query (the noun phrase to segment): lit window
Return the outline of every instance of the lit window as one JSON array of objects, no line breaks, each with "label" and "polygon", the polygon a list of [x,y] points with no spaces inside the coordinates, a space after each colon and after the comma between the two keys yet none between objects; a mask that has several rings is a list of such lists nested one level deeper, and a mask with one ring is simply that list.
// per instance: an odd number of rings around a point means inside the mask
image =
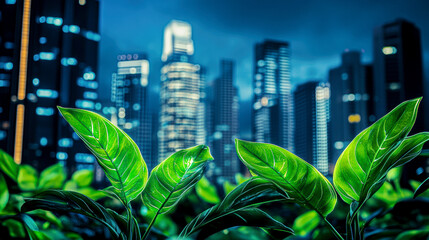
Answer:
[{"label": "lit window", "polygon": [[42,116],[52,116],[54,113],[54,109],[52,108],[41,107],[37,107],[36,110],[36,114]]},{"label": "lit window", "polygon": [[46,37],[40,37],[39,40],[40,45],[41,44],[45,44],[47,41]]},{"label": "lit window", "polygon": [[359,123],[361,120],[361,116],[358,114],[351,114],[353,115],[349,115],[348,118],[349,123]]},{"label": "lit window", "polygon": [[90,109],[94,109],[95,103],[93,101],[87,100],[79,100],[81,99],[77,100],[76,99],[75,106],[79,108]]},{"label": "lit window", "polygon": [[269,102],[267,97],[263,97],[261,100],[261,105],[263,106],[267,106],[268,105],[268,101]]},{"label": "lit window", "polygon": [[93,155],[85,153],[77,153],[75,156],[75,161],[81,163],[91,163],[95,162],[95,159]]},{"label": "lit window", "polygon": [[83,78],[83,79],[88,80],[94,80],[95,78],[95,73],[93,72],[86,72],[88,73],[84,73]]},{"label": "lit window", "polygon": [[61,147],[72,147],[73,145],[73,140],[70,138],[63,138],[59,140],[58,141],[58,146]]},{"label": "lit window", "polygon": [[58,92],[54,90],[46,89],[38,89],[36,92],[37,96],[39,97],[52,98],[54,99],[58,97]]},{"label": "lit window", "polygon": [[40,145],[42,146],[46,146],[48,143],[48,141],[46,137],[42,137],[40,140]]},{"label": "lit window", "polygon": [[336,141],[334,144],[335,149],[339,149],[337,150],[343,149],[344,145],[344,143],[340,141]]},{"label": "lit window", "polygon": [[8,87],[10,85],[9,82],[10,81],[4,80],[0,80],[0,87]]},{"label": "lit window", "polygon": [[51,52],[40,52],[39,54],[39,58],[42,60],[54,60],[55,58],[55,54]]},{"label": "lit window", "polygon": [[395,83],[397,82],[393,83],[389,83],[389,89],[393,91],[399,90],[400,88],[400,83]]},{"label": "lit window", "polygon": [[75,25],[70,25],[68,31],[69,29],[69,32],[77,34],[80,32],[80,27]]},{"label": "lit window", "polygon": [[93,100],[97,99],[98,95],[98,94],[94,92],[89,92],[87,91],[83,93],[83,97],[87,99],[93,99]]},{"label": "lit window", "polygon": [[34,86],[38,86],[40,82],[41,81],[37,78],[34,78],[32,81]]},{"label": "lit window", "polygon": [[66,160],[68,158],[68,154],[64,152],[57,152],[56,157],[58,160]]},{"label": "lit window", "polygon": [[397,53],[397,48],[393,46],[386,46],[382,48],[382,51],[384,55],[392,55]]}]

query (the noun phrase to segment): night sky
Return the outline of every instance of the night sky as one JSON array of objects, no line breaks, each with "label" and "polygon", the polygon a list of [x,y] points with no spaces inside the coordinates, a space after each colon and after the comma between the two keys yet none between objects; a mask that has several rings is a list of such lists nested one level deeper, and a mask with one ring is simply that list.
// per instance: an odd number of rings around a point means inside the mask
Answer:
[{"label": "night sky", "polygon": [[292,83],[297,84],[313,79],[327,80],[328,70],[340,64],[340,54],[346,49],[363,51],[363,62],[372,62],[372,41],[374,28],[397,18],[404,18],[416,24],[421,30],[426,87],[429,77],[429,0],[410,0],[406,1],[390,0],[331,1],[303,0],[262,0],[258,1],[244,0],[101,0],[100,4],[100,30],[102,38],[100,45],[100,62],[99,75],[101,98],[109,99],[111,75],[116,69],[116,54],[143,52],[148,54],[150,65],[151,100],[156,106],[159,102],[158,95],[163,34],[164,27],[173,19],[185,21],[192,25],[195,51],[194,62],[207,67],[207,82],[212,81],[219,75],[219,59],[228,58],[236,60],[236,69],[235,80],[238,87],[241,101],[240,109],[242,137],[249,137],[250,129],[250,108],[253,54],[253,47],[255,43],[268,39],[287,41],[291,44],[292,54]]}]

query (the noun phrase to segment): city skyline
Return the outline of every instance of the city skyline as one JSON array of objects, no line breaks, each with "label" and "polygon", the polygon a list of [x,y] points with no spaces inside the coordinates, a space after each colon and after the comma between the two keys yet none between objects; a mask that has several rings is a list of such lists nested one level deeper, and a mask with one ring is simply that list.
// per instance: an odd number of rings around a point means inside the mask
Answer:
[{"label": "city skyline", "polygon": [[[401,17],[412,22],[422,30],[423,63],[429,63],[429,22],[424,10],[429,8],[429,2],[414,1],[410,3],[385,1],[348,3],[337,1],[329,1],[334,4],[321,3],[314,1],[304,4],[294,1],[274,4],[271,0],[261,5],[251,0],[244,11],[239,1],[221,2],[215,4],[211,2],[180,1],[159,3],[148,1],[142,2],[128,1],[123,4],[105,0],[101,4],[101,17],[100,22],[102,39],[100,45],[100,69],[101,89],[109,89],[109,81],[115,57],[118,54],[140,50],[146,52],[151,63],[151,74],[148,79],[154,86],[151,94],[157,94],[159,84],[161,63],[163,31],[164,26],[173,19],[187,21],[193,26],[195,49],[194,58],[202,65],[207,67],[206,79],[208,83],[216,78],[220,58],[232,58],[236,63],[236,84],[239,89],[239,96],[241,104],[240,116],[250,111],[251,94],[252,88],[251,84],[253,55],[252,50],[254,44],[268,38],[290,42],[292,55],[292,83],[297,84],[313,79],[327,79],[329,69],[341,63],[340,53],[346,49],[365,50],[362,56],[363,63],[372,61],[373,30],[377,27]],[[242,137],[250,137],[250,119],[240,117]],[[425,83],[428,84],[429,77],[429,64],[424,64]]]}]

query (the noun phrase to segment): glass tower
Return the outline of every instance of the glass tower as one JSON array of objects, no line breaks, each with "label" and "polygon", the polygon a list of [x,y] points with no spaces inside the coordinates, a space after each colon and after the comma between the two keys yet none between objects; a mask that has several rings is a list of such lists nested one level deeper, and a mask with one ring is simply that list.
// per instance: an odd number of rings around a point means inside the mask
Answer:
[{"label": "glass tower", "polygon": [[178,150],[205,143],[204,112],[204,78],[201,77],[201,70],[200,66],[192,62],[193,49],[192,32],[190,24],[181,21],[173,20],[166,27],[164,33],[164,43],[162,56],[163,64],[161,71],[161,87],[160,91],[161,107],[159,126],[159,161],[163,160],[170,155]]},{"label": "glass tower", "polygon": [[[20,37],[14,41],[15,50],[13,76],[11,86],[10,134],[8,138],[8,152],[12,154],[18,163],[25,162],[41,169],[58,161],[67,167],[69,171],[85,168],[93,169],[95,160],[78,137],[62,118],[55,106],[74,107],[92,110],[98,110],[102,107],[98,100],[98,82],[97,78],[98,48],[100,37],[98,33],[99,2],[95,0],[79,1],[64,0],[58,1],[36,0],[16,1],[17,7],[17,13],[16,32],[20,32]],[[103,177],[96,172],[96,181]]]},{"label": "glass tower", "polygon": [[294,93],[295,107],[295,125],[296,129],[295,138],[295,151],[298,156],[307,161],[317,168],[322,174],[327,175],[329,171],[328,160],[328,133],[329,111],[329,101],[330,93],[329,84],[315,81],[312,81],[299,85]]},{"label": "glass tower", "polygon": [[254,96],[253,100],[252,123],[252,131],[254,140],[258,142],[263,142],[275,144],[287,149],[292,152],[294,151],[294,109],[291,79],[290,52],[289,44],[286,42],[267,40],[255,46],[255,56],[253,84]]}]

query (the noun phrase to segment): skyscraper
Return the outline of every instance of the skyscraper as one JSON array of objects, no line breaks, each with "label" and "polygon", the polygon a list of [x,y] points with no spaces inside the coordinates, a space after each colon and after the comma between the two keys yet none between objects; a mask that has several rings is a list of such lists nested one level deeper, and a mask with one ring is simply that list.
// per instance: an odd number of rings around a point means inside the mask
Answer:
[{"label": "skyscraper", "polygon": [[294,93],[295,111],[295,154],[307,161],[318,169],[322,174],[327,175],[329,170],[328,161],[328,123],[330,114],[329,113],[329,103],[330,93],[329,84],[315,81],[311,81],[298,86]]},{"label": "skyscraper", "polygon": [[[383,25],[374,30],[374,88],[377,118],[381,117],[402,102],[414,98],[424,96],[422,62],[422,55],[420,31],[415,25],[403,19],[398,19],[394,21]],[[423,107],[421,107],[419,116],[415,125],[415,130],[420,131],[424,130],[424,114],[422,114]],[[424,100],[421,104],[425,104]]]},{"label": "skyscraper", "polygon": [[353,138],[368,125],[367,102],[369,97],[366,91],[365,67],[361,62],[361,53],[358,51],[347,51],[342,54],[342,62],[340,66],[329,71],[329,81],[331,90],[330,107],[331,107],[330,148],[332,154],[331,159],[334,163]]},{"label": "skyscraper", "polygon": [[291,79],[290,52],[289,44],[286,42],[267,40],[255,46],[255,55],[253,85],[254,93],[252,115],[252,133],[255,141],[275,144],[294,152],[294,109]]},{"label": "skyscraper", "polygon": [[[383,25],[374,30],[374,77],[375,111],[378,119],[398,105],[403,101],[419,97],[424,96],[423,72],[422,67],[422,54],[420,30],[412,23],[403,19],[398,19],[394,21]],[[429,172],[429,158],[420,157],[406,165],[404,173],[405,179],[416,178],[425,179]],[[429,126],[428,118],[429,120],[428,112],[424,112],[428,99],[424,99],[421,104],[416,122],[411,132],[414,133],[428,130]]]},{"label": "skyscraper", "polygon": [[143,157],[148,164],[149,168],[153,167],[151,154],[152,142],[151,136],[152,130],[152,117],[148,111],[147,99],[148,89],[149,62],[145,54],[122,54],[117,56],[117,72],[112,75],[112,89],[111,100],[117,111],[118,117],[118,126],[122,129],[135,141],[141,152]]},{"label": "skyscraper", "polygon": [[11,82],[11,110],[8,152],[12,154],[18,163],[22,162],[31,163],[34,167],[42,168],[59,161],[71,171],[83,168],[93,168],[95,159],[84,146],[77,136],[59,114],[55,106],[75,107],[93,110],[101,109],[101,104],[97,103],[98,95],[97,67],[98,59],[98,46],[100,39],[98,32],[98,20],[99,2],[95,0],[79,1],[64,0],[60,1],[34,0],[17,1],[17,13],[16,32],[21,33],[19,38],[15,40],[15,57],[13,79],[17,80]]},{"label": "skyscraper", "polygon": [[212,153],[215,159],[218,159],[214,173],[220,184],[224,180],[233,181],[235,174],[239,172],[240,164],[235,151],[234,139],[238,137],[238,101],[237,90],[233,83],[234,75],[234,62],[231,60],[222,60],[220,66],[220,77],[215,80],[214,89],[214,94],[215,98],[213,102],[213,149]]},{"label": "skyscraper", "polygon": [[16,67],[16,62],[14,59],[14,52],[17,51],[17,47],[15,39],[16,35],[15,31],[17,30],[15,25],[16,21],[16,17],[17,6],[16,2],[6,1],[0,1],[0,52],[0,149],[7,150],[7,145],[8,135],[10,127],[10,112],[11,90],[11,85],[13,78],[13,68]]},{"label": "skyscraper", "polygon": [[161,109],[159,125],[159,160],[162,160],[178,150],[205,143],[204,114],[204,104],[203,100],[204,80],[201,76],[201,69],[199,65],[192,62],[192,56],[194,51],[191,26],[187,23],[182,21],[172,20],[166,27],[164,33],[164,43],[162,56],[163,66],[161,70],[161,87],[160,91],[161,105]]}]

